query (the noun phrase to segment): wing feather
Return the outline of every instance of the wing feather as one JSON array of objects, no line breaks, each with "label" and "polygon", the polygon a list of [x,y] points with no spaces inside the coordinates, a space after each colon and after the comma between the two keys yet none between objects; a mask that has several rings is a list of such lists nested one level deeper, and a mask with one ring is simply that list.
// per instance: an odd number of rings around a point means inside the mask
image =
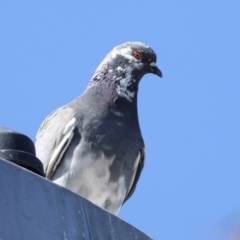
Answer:
[{"label": "wing feather", "polygon": [[36,141],[36,154],[38,158],[42,161],[44,166],[44,170],[46,174],[46,177],[50,179],[53,175],[57,168],[57,167],[61,161],[64,154],[71,142],[74,136],[75,122],[76,122],[74,110],[71,108],[63,107],[58,109],[53,112],[45,119],[40,128],[37,134]]},{"label": "wing feather", "polygon": [[135,161],[134,168],[134,172],[129,189],[124,200],[123,204],[131,197],[134,192],[136,188],[136,186],[142,171],[144,166],[145,154],[145,150],[143,147],[139,152],[139,153]]}]

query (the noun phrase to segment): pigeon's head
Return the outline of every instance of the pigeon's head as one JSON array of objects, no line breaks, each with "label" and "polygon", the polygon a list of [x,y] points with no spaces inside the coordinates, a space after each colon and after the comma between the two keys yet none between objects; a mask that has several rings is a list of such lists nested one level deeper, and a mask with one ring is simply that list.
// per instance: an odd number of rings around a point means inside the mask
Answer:
[{"label": "pigeon's head", "polygon": [[156,74],[157,76],[162,77],[162,73],[158,67],[156,63],[157,57],[154,51],[147,45],[140,42],[128,42],[117,46],[107,55],[103,61],[99,66],[96,71],[90,83],[89,87],[96,86],[103,83],[107,83],[107,85],[113,86],[119,96],[124,98],[131,102],[135,99],[137,94],[138,88],[138,84],[141,79],[145,74],[150,73]]},{"label": "pigeon's head", "polygon": [[132,77],[136,80],[140,80],[143,76],[144,75],[148,73],[152,73],[157,75],[162,78],[162,73],[156,64],[157,58],[157,57],[154,51],[147,45],[143,43],[139,42],[128,42],[123,44],[122,44],[115,47],[109,54],[111,63],[113,69],[119,69],[121,72],[121,68],[126,69],[131,72],[133,76]]}]

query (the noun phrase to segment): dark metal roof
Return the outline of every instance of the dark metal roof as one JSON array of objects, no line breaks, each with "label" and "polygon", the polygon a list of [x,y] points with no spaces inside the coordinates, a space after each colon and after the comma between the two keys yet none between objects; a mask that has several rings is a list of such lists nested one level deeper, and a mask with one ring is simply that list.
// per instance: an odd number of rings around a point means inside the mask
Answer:
[{"label": "dark metal roof", "polygon": [[94,205],[90,202],[66,189],[55,184],[36,174],[31,172],[26,169],[13,164],[0,158],[0,187],[1,191],[0,204],[0,239],[13,240],[61,240],[130,240],[149,240],[150,238],[140,231],[117,217]]}]

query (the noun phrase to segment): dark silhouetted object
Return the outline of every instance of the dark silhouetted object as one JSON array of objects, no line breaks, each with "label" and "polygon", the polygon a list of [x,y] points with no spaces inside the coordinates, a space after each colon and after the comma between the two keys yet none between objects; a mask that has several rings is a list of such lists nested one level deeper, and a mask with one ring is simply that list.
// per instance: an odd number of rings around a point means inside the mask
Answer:
[{"label": "dark silhouetted object", "polygon": [[39,175],[44,176],[43,166],[40,160],[36,157],[35,152],[35,148],[34,144],[31,140],[31,139],[24,135],[7,128],[0,126],[0,157],[12,162],[25,168]]}]

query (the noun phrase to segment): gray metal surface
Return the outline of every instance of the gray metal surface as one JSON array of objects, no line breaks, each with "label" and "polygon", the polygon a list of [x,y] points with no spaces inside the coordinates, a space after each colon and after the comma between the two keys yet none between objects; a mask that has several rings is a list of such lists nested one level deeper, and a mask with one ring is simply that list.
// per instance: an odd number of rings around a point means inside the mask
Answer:
[{"label": "gray metal surface", "polygon": [[132,226],[111,214],[103,210],[77,195],[64,188],[57,185],[25,169],[8,162],[4,160],[0,159],[0,240],[62,240],[80,240],[84,239],[89,240],[149,240],[150,238]]}]

